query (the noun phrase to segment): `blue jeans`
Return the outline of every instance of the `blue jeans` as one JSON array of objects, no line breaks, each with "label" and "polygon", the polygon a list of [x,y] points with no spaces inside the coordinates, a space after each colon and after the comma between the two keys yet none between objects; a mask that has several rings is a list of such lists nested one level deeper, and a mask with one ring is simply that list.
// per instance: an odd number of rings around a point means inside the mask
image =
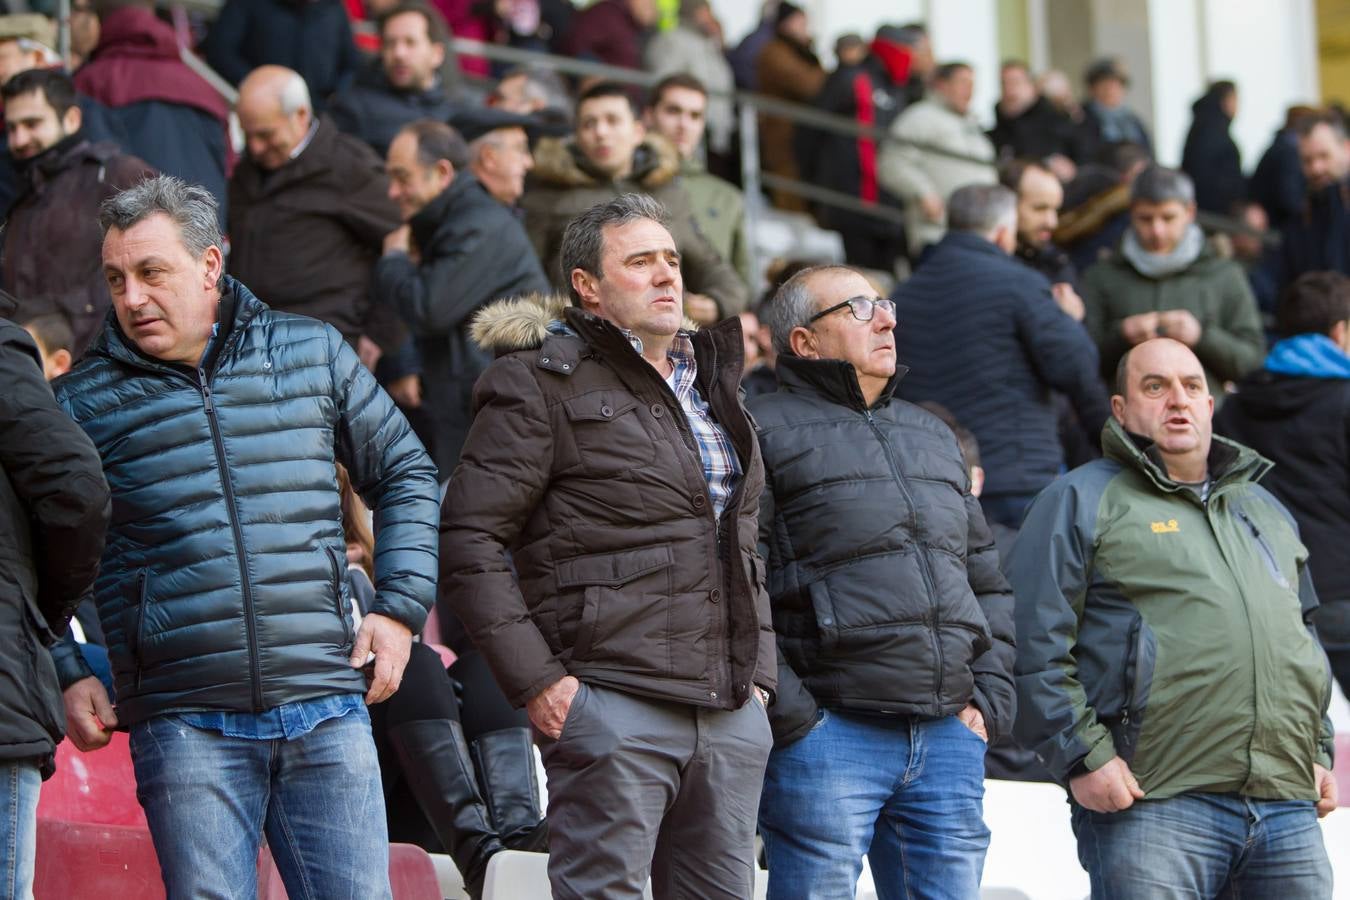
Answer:
[{"label": "blue jeans", "polygon": [[255,898],[257,890],[256,860],[264,831],[290,900],[390,898],[387,831],[379,767],[365,709],[327,720],[296,740],[232,738],[211,730],[192,728],[175,715],[164,715],[133,725],[129,736],[139,799],[146,814],[169,898]]},{"label": "blue jeans", "polygon": [[1235,795],[1192,792],[1161,800],[1142,800],[1120,813],[1095,813],[1073,804],[1072,819],[1081,864],[1090,876],[1093,900],[1249,898],[1293,900],[1324,900],[1332,895],[1332,875],[1313,801],[1260,801]]},{"label": "blue jeans", "polygon": [[770,899],[842,900],[854,896],[864,853],[868,854],[879,898],[977,898],[989,833],[982,817],[985,743],[954,716],[935,720],[870,718],[823,710],[821,719],[805,737],[770,754],[760,809],[760,826],[768,862]]},{"label": "blue jeans", "polygon": [[0,762],[0,839],[3,843],[3,857],[0,861],[0,898],[7,900],[32,900],[36,837],[36,812],[42,780],[36,760],[18,760]]}]

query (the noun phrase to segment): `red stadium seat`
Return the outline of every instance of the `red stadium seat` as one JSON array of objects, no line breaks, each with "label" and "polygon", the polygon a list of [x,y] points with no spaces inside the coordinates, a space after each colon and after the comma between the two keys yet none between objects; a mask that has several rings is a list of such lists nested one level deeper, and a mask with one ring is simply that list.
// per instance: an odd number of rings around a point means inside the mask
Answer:
[{"label": "red stadium seat", "polygon": [[[394,900],[442,900],[442,895],[433,862],[428,854],[418,846],[407,844],[390,844],[390,879]],[[259,858],[258,875],[258,900],[287,900],[287,893],[269,850],[264,848]]]},{"label": "red stadium seat", "polygon": [[67,900],[110,900],[114,898],[135,898],[139,900],[162,900],[166,897],[155,852],[148,829],[141,827],[63,821],[41,817],[38,822],[34,890],[34,897]]},{"label": "red stadium seat", "polygon": [[136,797],[134,773],[129,752],[129,740],[126,733],[115,732],[108,747],[88,753],[79,752],[69,741],[62,741],[56,749],[56,774],[42,785],[37,817],[74,823],[147,827],[143,811]]}]

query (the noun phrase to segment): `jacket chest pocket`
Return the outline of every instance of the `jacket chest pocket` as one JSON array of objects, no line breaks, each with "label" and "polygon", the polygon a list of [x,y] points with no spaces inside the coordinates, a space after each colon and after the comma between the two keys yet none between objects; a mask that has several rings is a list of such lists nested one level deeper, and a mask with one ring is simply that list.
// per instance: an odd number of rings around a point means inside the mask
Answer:
[{"label": "jacket chest pocket", "polygon": [[654,442],[642,420],[642,411],[636,398],[621,392],[597,391],[564,401],[563,405],[577,456],[577,463],[587,471],[599,474],[617,474],[651,462],[655,455]]}]

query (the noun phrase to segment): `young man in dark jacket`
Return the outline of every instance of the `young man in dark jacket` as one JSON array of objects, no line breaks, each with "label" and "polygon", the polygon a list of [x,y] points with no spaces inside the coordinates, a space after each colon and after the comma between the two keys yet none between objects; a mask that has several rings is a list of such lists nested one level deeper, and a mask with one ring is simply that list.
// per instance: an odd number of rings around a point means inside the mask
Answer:
[{"label": "young man in dark jacket", "polygon": [[676,248],[662,206],[644,195],[627,194],[589,209],[566,229],[561,256],[571,278],[573,307],[504,300],[480,313],[474,337],[500,354],[475,389],[476,417],[445,499],[441,533],[443,590],[511,702],[528,710],[548,773],[549,819],[567,823],[550,834],[549,872],[554,898],[640,898],[650,873],[655,897],[745,898],[754,890],[754,822],[771,735],[764,704],[776,682],[775,650],[756,546],[756,521],[764,474],[753,429],[737,395],[743,349],[738,319],[690,334],[681,328],[683,287]]},{"label": "young man in dark jacket", "polygon": [[1337,116],[1310,116],[1299,122],[1297,130],[1298,155],[1307,189],[1306,197],[1301,210],[1284,224],[1277,286],[1283,287],[1305,272],[1331,270],[1350,275],[1350,142],[1344,122]]},{"label": "young man in dark jacket", "polygon": [[[436,487],[433,465],[406,422],[335,328],[306,317],[274,312],[235,279],[224,276],[214,204],[205,189],[160,175],[105,202],[101,216],[106,232],[102,257],[115,307],[104,331],[82,364],[55,384],[58,400],[98,447],[117,510],[94,590],[114,675],[117,709],[71,642],[56,648],[71,740],[83,751],[106,745],[113,727],[128,727],[138,788],[169,897],[195,896],[255,881],[257,851],[264,829],[291,895],[389,897],[387,841],[380,776],[365,706],[392,695],[434,595]],[[375,513],[377,596],[357,632],[350,619],[336,462],[345,464],[354,487]]]},{"label": "young man in dark jacket", "polygon": [[52,313],[64,314],[74,331],[73,355],[78,359],[100,329],[111,301],[99,258],[102,238],[97,225],[97,212],[100,202],[153,173],[147,164],[108,142],[91,143],[82,129],[83,119],[71,78],[58,70],[32,69],[16,74],[2,88],[10,152],[22,172],[22,184],[3,230],[3,261],[0,265],[0,285],[20,300],[17,318],[21,321]]},{"label": "young man in dark jacket", "polygon": [[[65,629],[80,599],[94,582],[110,512],[108,490],[96,451],[86,435],[58,407],[44,379],[38,350],[23,329],[0,317],[0,485],[0,871],[5,872],[5,891],[15,897],[31,896],[36,844],[36,813],[40,783],[54,772],[54,751],[64,732],[60,688],[48,647]],[[0,316],[13,314],[12,299],[0,295]]]},{"label": "young man in dark jacket", "polygon": [[804,270],[781,287],[767,313],[778,358],[779,391],[754,398],[751,404],[771,491],[763,494],[759,530],[766,552],[779,662],[778,690],[770,716],[777,742],[767,768],[760,820],[768,858],[770,898],[852,896],[865,853],[879,882],[908,897],[976,897],[989,836],[982,814],[985,744],[1010,730],[1014,717],[1012,598],[955,438],[938,417],[892,396],[902,372],[896,365],[894,308],[855,270],[833,266]]},{"label": "young man in dark jacket", "polygon": [[897,393],[911,402],[934,400],[947,408],[975,434],[984,452],[989,476],[981,502],[987,517],[1016,529],[1027,505],[1059,472],[1064,460],[1051,389],[1065,393],[1082,427],[1097,431],[1109,413],[1106,395],[1097,373],[1097,354],[1086,331],[1056,305],[1046,278],[1010,257],[1016,241],[1016,197],[1001,185],[975,185],[956,190],[948,201],[948,232],[911,279],[896,292],[898,353],[910,368]]},{"label": "young man in dark jacket", "polygon": [[1291,510],[1299,525],[1301,538],[1309,551],[1309,563],[1320,606],[1317,614],[1318,632],[1342,689],[1350,694],[1350,570],[1344,565],[1346,540],[1350,533],[1350,279],[1336,271],[1305,273],[1283,292],[1277,312],[1278,329],[1285,337],[1274,345],[1262,368],[1240,382],[1237,393],[1215,418],[1216,431],[1251,447],[1277,464],[1262,483]]}]

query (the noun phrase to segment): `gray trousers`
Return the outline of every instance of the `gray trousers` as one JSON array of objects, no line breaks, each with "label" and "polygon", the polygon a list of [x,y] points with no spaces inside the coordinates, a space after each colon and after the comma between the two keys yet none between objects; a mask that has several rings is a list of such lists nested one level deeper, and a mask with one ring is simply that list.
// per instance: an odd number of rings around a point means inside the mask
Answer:
[{"label": "gray trousers", "polygon": [[752,896],[755,864],[753,843],[763,778],[772,738],[766,712],[756,698],[734,711],[715,710],[641,697],[583,683],[571,706],[559,740],[539,739],[548,782],[550,847],[549,874],[554,900],[638,900],[650,875],[655,900],[706,898],[746,900]]}]

